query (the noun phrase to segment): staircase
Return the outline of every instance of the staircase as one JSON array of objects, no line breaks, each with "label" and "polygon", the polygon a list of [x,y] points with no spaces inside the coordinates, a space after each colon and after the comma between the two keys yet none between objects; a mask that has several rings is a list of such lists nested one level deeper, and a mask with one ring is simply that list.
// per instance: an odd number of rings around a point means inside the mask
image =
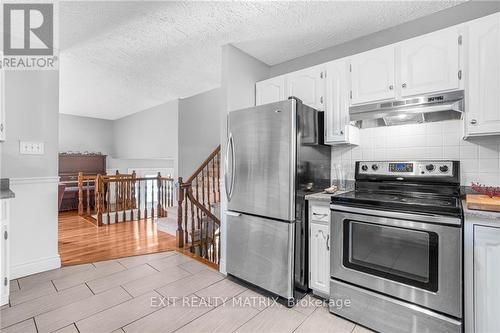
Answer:
[{"label": "staircase", "polygon": [[220,258],[220,177],[220,144],[185,182],[181,176],[179,179],[178,196],[177,227],[177,246],[188,250],[194,254],[219,266]]}]

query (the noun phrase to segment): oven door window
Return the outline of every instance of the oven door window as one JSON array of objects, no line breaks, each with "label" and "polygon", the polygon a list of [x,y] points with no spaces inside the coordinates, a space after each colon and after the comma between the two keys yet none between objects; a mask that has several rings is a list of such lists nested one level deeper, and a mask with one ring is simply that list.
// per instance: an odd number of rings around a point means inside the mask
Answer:
[{"label": "oven door window", "polygon": [[436,233],[417,230],[385,226],[357,221],[345,220],[343,228],[344,247],[343,252],[343,263],[345,267],[398,282],[435,292],[438,287],[438,237]]}]

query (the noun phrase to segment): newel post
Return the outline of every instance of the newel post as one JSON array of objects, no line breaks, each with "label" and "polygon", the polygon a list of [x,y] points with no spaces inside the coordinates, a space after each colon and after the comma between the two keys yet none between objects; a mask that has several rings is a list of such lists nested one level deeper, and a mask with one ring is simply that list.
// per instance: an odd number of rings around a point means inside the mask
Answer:
[{"label": "newel post", "polygon": [[183,213],[182,207],[184,196],[184,190],[182,186],[183,181],[181,176],[178,179],[178,206],[177,221],[178,227],[176,232],[177,246],[177,247],[182,248],[184,247],[184,232],[182,228],[182,211]]},{"label": "newel post", "polygon": [[132,175],[131,187],[132,197],[132,207],[130,208],[134,209],[137,208],[136,188],[136,172],[137,171],[133,170]]},{"label": "newel post", "polygon": [[163,217],[163,207],[161,203],[161,174],[162,173],[158,172],[157,177],[157,216],[158,218]]},{"label": "newel post", "polygon": [[78,175],[78,215],[83,215],[83,172],[79,172]]},{"label": "newel post", "polygon": [[94,189],[95,193],[95,203],[97,215],[97,225],[100,226],[102,225],[102,211],[101,198],[103,197],[101,192],[102,192],[103,183],[102,182],[102,175],[98,174],[95,181],[95,185]]}]

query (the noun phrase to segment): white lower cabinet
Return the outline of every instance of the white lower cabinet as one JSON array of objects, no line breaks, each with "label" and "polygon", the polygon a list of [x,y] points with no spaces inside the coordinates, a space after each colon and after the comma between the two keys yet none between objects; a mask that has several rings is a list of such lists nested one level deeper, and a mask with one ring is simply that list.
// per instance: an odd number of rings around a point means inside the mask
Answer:
[{"label": "white lower cabinet", "polygon": [[500,318],[499,314],[500,306],[500,228],[495,228],[483,226],[475,226],[474,230],[474,324],[475,332],[481,333],[484,332],[500,332]]},{"label": "white lower cabinet", "polygon": [[492,333],[500,332],[500,318],[499,314],[500,304],[500,225],[496,222],[484,221],[480,219],[476,220],[468,220],[466,214],[465,240],[465,332],[476,333]]},{"label": "white lower cabinet", "polygon": [[329,228],[330,215],[328,202],[324,202],[318,203],[313,201],[309,203],[309,288],[311,288],[315,294],[326,297],[328,297],[329,293],[330,265],[330,226]]},{"label": "white lower cabinet", "polygon": [[10,288],[9,277],[9,200],[5,200],[0,200],[0,228],[1,232],[0,245],[0,272],[1,276],[0,287],[0,306],[9,303],[9,292]]}]

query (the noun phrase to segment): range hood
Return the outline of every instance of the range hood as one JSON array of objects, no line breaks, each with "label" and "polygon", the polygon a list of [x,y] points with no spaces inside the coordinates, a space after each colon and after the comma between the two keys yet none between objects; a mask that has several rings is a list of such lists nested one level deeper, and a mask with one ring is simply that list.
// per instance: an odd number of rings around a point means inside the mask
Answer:
[{"label": "range hood", "polygon": [[350,107],[349,112],[351,121],[356,123],[361,128],[398,125],[402,124],[432,122],[455,119],[461,119],[464,109],[464,90],[438,94],[432,94],[385,102]]}]

